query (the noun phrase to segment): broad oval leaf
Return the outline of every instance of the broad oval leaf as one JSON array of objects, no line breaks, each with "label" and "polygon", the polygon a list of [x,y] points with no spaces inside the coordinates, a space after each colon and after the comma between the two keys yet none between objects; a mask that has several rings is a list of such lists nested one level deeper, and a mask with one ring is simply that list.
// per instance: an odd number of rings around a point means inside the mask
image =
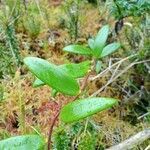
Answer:
[{"label": "broad oval leaf", "polygon": [[70,103],[64,106],[61,111],[60,116],[61,120],[66,123],[69,123],[80,120],[81,119],[85,118],[92,115],[96,113],[107,109],[112,107],[113,105],[117,104],[117,100],[112,98],[107,98],[102,97],[98,98],[90,98],[77,100]]},{"label": "broad oval leaf", "polygon": [[90,69],[91,62],[89,61],[85,61],[83,62],[82,62],[78,64],[71,63],[69,64],[60,65],[59,68],[61,68],[63,70],[73,78],[76,78],[74,79],[79,78],[85,76]]},{"label": "broad oval leaf", "polygon": [[64,46],[63,50],[69,52],[78,54],[87,55],[92,55],[92,53],[91,49],[84,46],[78,45],[70,45],[65,47]]},{"label": "broad oval leaf", "polygon": [[95,39],[94,48],[94,57],[95,55],[98,59],[106,43],[108,37],[109,31],[109,27],[110,26],[106,25],[102,27],[98,33]]},{"label": "broad oval leaf", "polygon": [[47,61],[40,58],[34,57],[26,57],[24,60],[24,62],[32,73],[39,79],[45,83],[46,84],[60,92],[61,92],[68,95],[77,95],[79,92],[79,86],[76,80],[70,77],[69,76],[69,75],[57,66]]},{"label": "broad oval leaf", "polygon": [[112,43],[108,45],[105,47],[104,48],[101,54],[101,57],[104,57],[114,52],[118,49],[120,48],[120,43],[113,42],[115,43]]},{"label": "broad oval leaf", "polygon": [[[85,76],[88,71],[90,70],[90,66],[91,62],[89,61],[85,61],[83,62],[82,62],[78,64],[70,63],[71,64],[66,64],[58,66],[58,68],[62,69],[63,71],[67,73],[70,77],[75,78],[75,79],[78,78]],[[37,87],[45,85],[45,83],[39,79],[36,79],[33,84],[33,87]]]},{"label": "broad oval leaf", "polygon": [[37,135],[22,135],[24,136],[19,136],[13,137],[0,141],[0,150],[43,150],[44,148],[44,144],[45,144],[42,138],[43,137],[41,137]]}]

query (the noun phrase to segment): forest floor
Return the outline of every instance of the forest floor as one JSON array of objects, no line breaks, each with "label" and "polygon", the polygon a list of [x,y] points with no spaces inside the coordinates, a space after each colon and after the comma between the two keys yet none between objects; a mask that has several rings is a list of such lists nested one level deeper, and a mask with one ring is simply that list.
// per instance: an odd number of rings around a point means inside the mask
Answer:
[{"label": "forest floor", "polygon": [[[105,87],[103,87],[107,84],[116,68],[114,68],[110,71],[106,72],[103,76],[92,81],[88,81],[86,89],[87,95],[91,95],[102,88],[102,90],[96,95],[99,96],[113,97],[120,100],[119,105],[107,111],[95,115],[89,120],[81,121],[82,126],[85,127],[88,121],[92,123],[99,135],[97,136],[99,145],[103,148],[112,146],[121,142],[133,135],[145,129],[150,127],[150,116],[146,117],[139,117],[148,112],[143,107],[149,107],[150,93],[149,75],[145,74],[145,78],[138,74],[136,64],[116,79]],[[41,132],[44,137],[47,138],[49,126],[54,115],[58,111],[59,107],[71,101],[74,97],[64,96],[60,93],[55,97],[56,101],[50,96],[51,90],[49,87],[45,86],[38,88],[33,88],[32,85],[34,79],[31,73],[30,74],[24,65],[23,67],[18,69],[13,77],[9,76],[5,76],[5,78],[1,80],[1,85],[3,89],[3,94],[4,100],[1,100],[0,105],[0,139],[24,133]],[[77,63],[87,59],[85,57],[71,54],[67,54],[62,51],[63,47],[72,42],[69,36],[68,31],[63,24],[63,17],[62,6],[56,1],[51,5],[46,7],[49,14],[49,18],[39,17],[39,18],[42,23],[42,28],[37,38],[33,40],[20,26],[18,30],[16,34],[19,40],[19,45],[22,58],[29,56],[37,56],[48,60],[56,64],[60,64],[72,62]],[[116,22],[114,18],[110,16],[105,9],[101,10],[102,14],[98,13],[100,11],[90,4],[85,4],[80,11],[80,17],[79,36],[76,41],[76,43],[86,43],[88,38],[93,35],[96,35],[97,31],[107,22],[113,30]],[[125,32],[123,28],[118,35],[108,40],[117,40],[124,44],[125,48],[120,49],[119,51],[103,61],[104,66],[101,68],[104,70],[110,65],[126,57],[129,51],[130,47],[128,40],[124,34]],[[129,59],[122,63],[119,71],[123,71],[125,67],[132,63]],[[148,140],[142,144],[134,148],[136,149],[145,149],[150,142],[150,140]],[[19,127],[19,123],[23,124],[25,120],[25,126],[24,131]],[[25,105],[25,110],[20,110],[20,105]],[[128,18],[127,21],[132,23],[132,18]],[[61,126],[61,122],[58,120],[56,124]],[[82,135],[80,132],[78,139],[82,139]],[[25,118],[23,116],[20,112],[24,112]],[[94,73],[89,78],[96,76]],[[71,126],[66,127],[69,131]],[[23,103],[19,104],[22,98]],[[44,3],[42,7],[46,6]]]}]

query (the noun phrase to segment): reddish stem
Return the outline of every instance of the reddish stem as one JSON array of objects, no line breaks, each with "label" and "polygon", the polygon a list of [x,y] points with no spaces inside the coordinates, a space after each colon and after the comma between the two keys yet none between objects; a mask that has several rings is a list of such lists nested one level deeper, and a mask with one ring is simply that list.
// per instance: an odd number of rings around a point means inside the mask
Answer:
[{"label": "reddish stem", "polygon": [[[82,85],[81,90],[82,91],[84,91],[86,87],[88,79],[90,75],[90,72],[85,78]],[[72,100],[74,101],[79,97],[81,93],[80,93]]]},{"label": "reddish stem", "polygon": [[47,150],[50,150],[51,148],[51,142],[52,132],[56,122],[60,113],[61,108],[56,114],[54,117],[54,119],[53,119],[49,130],[48,139],[48,143]]}]

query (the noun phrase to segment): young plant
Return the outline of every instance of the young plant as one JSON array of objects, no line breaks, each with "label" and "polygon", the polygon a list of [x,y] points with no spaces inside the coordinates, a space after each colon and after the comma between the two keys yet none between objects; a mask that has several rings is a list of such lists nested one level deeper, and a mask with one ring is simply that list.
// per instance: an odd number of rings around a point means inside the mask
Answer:
[{"label": "young plant", "polygon": [[93,57],[96,61],[94,68],[96,69],[96,72],[99,72],[97,68],[99,68],[100,64],[99,66],[99,60],[106,56],[107,56],[112,53],[116,51],[116,50],[120,48],[120,43],[116,42],[112,43],[107,45],[107,41],[109,33],[109,27],[110,26],[106,25],[102,27],[97,34],[95,38],[92,38],[88,40],[88,47],[81,45],[73,45],[75,44],[67,46],[62,50],[72,53],[74,53],[83,55],[87,55]]},{"label": "young plant", "polygon": [[16,28],[19,16],[20,16],[20,2],[18,1],[7,0],[1,4],[0,15],[0,33],[1,31],[0,40],[0,63],[0,78],[4,78],[2,77],[6,74],[14,74],[14,71],[12,70],[17,70],[18,66],[19,68],[21,64],[21,58],[19,48],[19,44],[18,39],[16,35]]},{"label": "young plant", "polygon": [[[28,57],[24,59],[24,62],[28,68],[39,80],[40,81],[56,90],[57,91],[62,93],[66,95],[74,96],[79,94],[80,90],[79,85],[76,79],[77,78],[83,76],[88,72],[89,68],[89,62],[85,62],[78,64],[70,64],[58,66],[47,61],[39,58],[33,57]],[[89,98],[79,99],[68,104],[64,106],[59,110],[54,118],[50,127],[49,135],[48,140],[48,145],[47,149],[49,150],[51,146],[51,141],[52,131],[55,124],[56,119],[59,117],[62,122],[67,123],[77,122],[78,121],[85,118],[107,109],[110,108],[116,104],[117,104],[117,100],[112,98],[96,97],[87,97]],[[22,136],[19,138],[16,137],[15,144],[14,142],[14,138],[11,138],[7,140],[1,141],[0,146],[7,145],[9,149],[10,148],[7,144],[8,140],[11,144],[12,141],[11,149],[16,148],[16,144],[20,149],[23,145],[26,149],[29,145],[27,144],[35,144],[34,142],[35,138],[34,137],[28,136],[28,140],[31,140],[31,142],[24,142],[24,137]],[[36,148],[37,146],[40,150],[41,145],[37,143]],[[38,135],[39,142],[42,143],[39,136]],[[35,148],[29,147],[30,150],[34,149]],[[84,69],[82,70],[78,69],[80,68]]]},{"label": "young plant", "polygon": [[63,7],[67,17],[66,21],[66,25],[68,29],[68,30],[71,40],[76,41],[79,35],[79,20],[80,6],[82,1],[80,0],[65,0],[64,5],[64,7]]},{"label": "young plant", "polygon": [[26,31],[29,35],[32,40],[34,41],[39,35],[41,31],[41,22],[40,22],[38,17],[36,15],[36,17],[32,15],[25,17],[24,22],[24,27]]},{"label": "young plant", "polygon": [[92,38],[88,40],[88,47],[86,47],[82,45],[71,45],[67,46],[62,50],[69,52],[79,54],[85,55],[89,55],[97,59],[97,60],[102,58],[114,52],[118,49],[120,48],[120,44],[116,42],[106,45],[106,42],[108,38],[109,32],[109,27],[110,26],[106,25],[104,26],[103,26],[97,34],[95,38],[93,40]]},{"label": "young plant", "polygon": [[[52,89],[52,96],[56,95],[57,92],[61,92],[63,94],[72,96],[76,96],[74,100],[68,104],[62,107],[56,114],[51,124],[49,132],[48,143],[47,149],[49,150],[51,147],[51,139],[53,128],[58,117],[59,117],[62,122],[67,123],[77,122],[78,121],[85,118],[112,107],[117,104],[117,100],[112,98],[98,97],[90,97],[79,99],[79,93],[84,89],[80,89],[77,79],[82,77],[86,75],[91,69],[90,65],[90,61],[86,61],[78,64],[66,64],[58,66],[47,61],[39,58],[33,57],[28,57],[24,59],[24,62],[28,68],[37,78],[33,84],[34,87],[42,86],[43,85],[49,85]],[[90,55],[97,60],[104,57],[118,49],[120,47],[120,43],[113,43],[106,46],[106,41],[108,36],[109,30],[108,24],[100,30],[95,39],[89,39],[89,48],[79,45],[71,45],[64,48],[65,51],[67,51],[85,55]],[[28,148],[29,146],[29,142],[25,142],[27,137],[21,136],[19,137],[14,137],[4,140],[0,142],[0,148],[6,145],[9,149],[11,145],[11,149],[16,149],[17,144],[18,149],[23,147]],[[34,140],[38,137],[40,143],[45,143],[40,141],[41,136],[35,135],[26,135],[31,144],[35,145]],[[37,143],[37,146],[40,150],[41,144]],[[34,149],[31,145],[30,150]],[[8,145],[8,142],[13,143]]]},{"label": "young plant", "polygon": [[[79,65],[83,68],[83,64],[85,64],[85,62],[77,65],[76,64],[72,64],[57,66],[45,60],[39,58],[33,57],[28,57],[23,60],[29,69],[37,78],[57,91],[67,95],[75,96],[75,95],[79,94],[79,86],[75,78],[81,77],[81,74],[84,75],[88,72],[89,67],[86,67],[85,71],[83,74],[83,70],[79,70]],[[93,97],[95,98],[90,98],[80,99],[70,103],[63,107],[58,114],[60,114],[60,119],[65,123],[69,123],[77,121],[92,115],[98,112],[106,109],[111,107],[117,103],[118,102],[114,99],[110,98],[97,98]],[[70,66],[69,69],[63,69],[67,67],[65,66]],[[76,74],[73,75],[73,70]]]}]

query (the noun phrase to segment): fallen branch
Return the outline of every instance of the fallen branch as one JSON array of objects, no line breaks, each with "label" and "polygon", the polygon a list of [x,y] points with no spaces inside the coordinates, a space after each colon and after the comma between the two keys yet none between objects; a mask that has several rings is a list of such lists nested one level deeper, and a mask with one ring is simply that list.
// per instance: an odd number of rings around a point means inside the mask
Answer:
[{"label": "fallen branch", "polygon": [[148,112],[142,115],[137,118],[139,120],[149,115],[150,115],[150,112]]},{"label": "fallen branch", "polygon": [[147,145],[149,146],[145,148],[145,150],[149,150],[150,149],[150,145]]},{"label": "fallen branch", "polygon": [[119,61],[106,68],[106,69],[99,74],[94,77],[91,77],[90,80],[92,81],[97,79],[101,77],[108,72],[114,67],[120,64],[124,63],[124,61],[128,60],[138,55],[136,54],[132,55],[131,55],[122,59]]},{"label": "fallen branch", "polygon": [[[126,72],[135,65],[147,62],[150,62],[150,58],[149,60],[140,61],[138,62],[134,62],[132,63],[128,66],[122,71],[115,76],[115,77],[110,79],[104,86],[91,95],[90,97],[92,97],[96,96],[101,92],[110,84],[113,82],[123,74]],[[117,68],[118,70],[118,67]],[[115,72],[116,74],[116,71]],[[114,77],[114,74],[113,75]]]},{"label": "fallen branch", "polygon": [[143,142],[148,139],[150,139],[150,128],[146,129],[145,130],[140,132],[126,140],[119,144],[111,147],[105,150],[127,150],[131,149],[137,145],[141,144]]}]

